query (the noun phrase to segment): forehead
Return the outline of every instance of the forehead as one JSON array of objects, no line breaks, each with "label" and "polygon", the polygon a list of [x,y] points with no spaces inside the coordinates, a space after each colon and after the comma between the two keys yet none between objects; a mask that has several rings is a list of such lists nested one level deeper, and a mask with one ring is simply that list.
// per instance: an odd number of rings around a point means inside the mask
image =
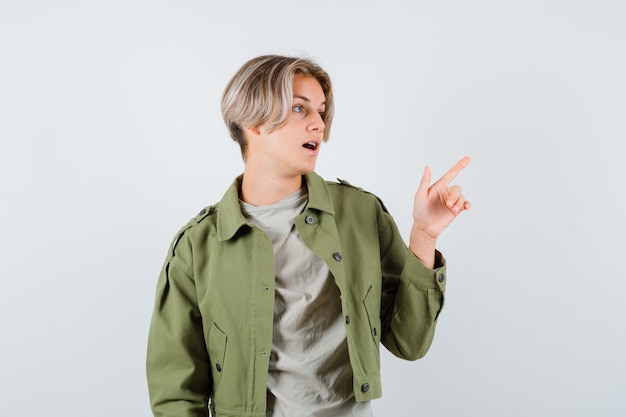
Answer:
[{"label": "forehead", "polygon": [[325,94],[319,82],[315,77],[298,74],[294,76],[293,83],[293,92],[294,98],[299,98],[314,104],[320,105],[325,103]]}]

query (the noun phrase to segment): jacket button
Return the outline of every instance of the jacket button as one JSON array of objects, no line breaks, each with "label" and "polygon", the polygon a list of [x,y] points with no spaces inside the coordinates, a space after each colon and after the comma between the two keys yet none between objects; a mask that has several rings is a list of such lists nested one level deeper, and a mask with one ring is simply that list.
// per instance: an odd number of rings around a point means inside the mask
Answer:
[{"label": "jacket button", "polygon": [[305,222],[310,225],[315,223],[315,218],[312,216],[308,215],[307,217],[306,215]]},{"label": "jacket button", "polygon": [[340,261],[342,260],[342,256],[341,253],[337,252],[336,251],[333,255],[333,257],[336,261]]},{"label": "jacket button", "polygon": [[364,393],[368,392],[370,388],[370,385],[368,383],[364,383],[361,387],[361,391]]},{"label": "jacket button", "polygon": [[348,315],[346,316],[345,317],[345,322],[346,324],[350,324],[350,316]]},{"label": "jacket button", "polygon": [[438,277],[438,281],[439,283],[443,283],[444,279],[445,281],[445,276],[442,272]]},{"label": "jacket button", "polygon": [[220,363],[216,364],[216,368],[217,372],[221,372],[222,370],[222,368],[220,364],[218,364]]},{"label": "jacket button", "polygon": [[377,334],[377,331],[375,327],[374,327],[372,331],[373,335],[374,336],[378,335]]},{"label": "jacket button", "polygon": [[204,215],[206,212],[207,211],[206,208],[203,208],[199,213],[198,215]]}]

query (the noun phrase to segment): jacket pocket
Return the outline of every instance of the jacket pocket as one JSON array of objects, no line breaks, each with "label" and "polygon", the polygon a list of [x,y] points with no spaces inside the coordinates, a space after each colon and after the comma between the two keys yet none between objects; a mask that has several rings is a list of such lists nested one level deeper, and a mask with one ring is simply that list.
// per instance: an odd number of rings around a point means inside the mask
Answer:
[{"label": "jacket pocket", "polygon": [[378,350],[381,336],[380,305],[381,301],[379,296],[377,296],[373,286],[370,286],[363,300],[364,307],[367,315],[370,333],[373,341]]},{"label": "jacket pocket", "polygon": [[224,366],[227,342],[227,336],[213,323],[209,331],[208,338],[208,350],[211,367],[211,370],[213,382],[213,392],[215,393],[218,389],[225,366]]}]

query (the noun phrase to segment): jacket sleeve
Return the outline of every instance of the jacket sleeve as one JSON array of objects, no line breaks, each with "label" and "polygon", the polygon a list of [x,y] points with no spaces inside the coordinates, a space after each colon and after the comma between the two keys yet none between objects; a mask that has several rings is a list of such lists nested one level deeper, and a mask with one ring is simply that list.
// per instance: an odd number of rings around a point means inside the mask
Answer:
[{"label": "jacket sleeve", "polygon": [[395,355],[403,359],[414,360],[423,357],[431,346],[438,317],[443,307],[444,301],[446,275],[445,258],[437,251],[435,270],[428,268],[419,261],[405,244],[391,216],[383,209],[379,218],[382,279],[381,310],[381,321],[383,329],[381,340],[384,346]]},{"label": "jacket sleeve", "polygon": [[[190,264],[191,251],[180,241],[177,246],[175,241],[172,246],[159,276],[155,303],[148,338],[146,368],[151,407],[155,417],[208,417],[208,402],[211,390],[209,359],[205,345],[201,317],[199,311],[193,274]],[[173,254],[175,249],[184,255],[180,256]]]}]

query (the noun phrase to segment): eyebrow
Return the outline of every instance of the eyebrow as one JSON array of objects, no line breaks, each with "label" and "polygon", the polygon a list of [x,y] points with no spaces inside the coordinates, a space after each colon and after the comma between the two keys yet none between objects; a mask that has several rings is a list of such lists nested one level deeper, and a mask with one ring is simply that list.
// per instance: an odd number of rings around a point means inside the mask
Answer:
[{"label": "eyebrow", "polygon": [[[307,102],[311,102],[312,101],[308,98],[304,96],[298,95],[294,95],[293,97],[294,99],[298,98],[303,100]],[[326,101],[325,101],[321,103],[320,106],[324,106],[326,105]]]}]

